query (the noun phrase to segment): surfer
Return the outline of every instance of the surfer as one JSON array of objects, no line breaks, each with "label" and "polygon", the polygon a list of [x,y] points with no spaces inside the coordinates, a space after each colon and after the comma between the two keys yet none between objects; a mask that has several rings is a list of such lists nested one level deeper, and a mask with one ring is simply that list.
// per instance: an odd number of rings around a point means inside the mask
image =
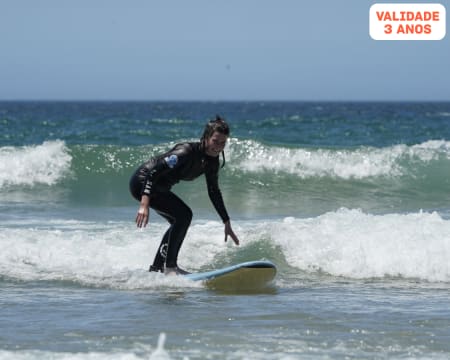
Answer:
[{"label": "surfer", "polygon": [[138,200],[140,204],[135,222],[139,228],[145,227],[149,220],[149,208],[153,209],[169,222],[170,226],[163,237],[153,263],[148,271],[164,272],[166,274],[186,274],[187,272],[179,267],[177,263],[178,254],[193,216],[191,209],[176,195],[171,190],[172,186],[181,181],[191,181],[204,174],[206,179],[208,194],[216,210],[224,224],[225,242],[229,235],[237,246],[240,241],[233,231],[218,183],[219,161],[219,155],[222,154],[223,161],[222,168],[225,163],[224,149],[230,132],[228,124],[222,117],[218,116],[213,120],[209,121],[206,125],[202,136],[199,142],[189,142],[177,144],[169,151],[150,159],[138,168],[130,180],[130,191],[134,198]]}]

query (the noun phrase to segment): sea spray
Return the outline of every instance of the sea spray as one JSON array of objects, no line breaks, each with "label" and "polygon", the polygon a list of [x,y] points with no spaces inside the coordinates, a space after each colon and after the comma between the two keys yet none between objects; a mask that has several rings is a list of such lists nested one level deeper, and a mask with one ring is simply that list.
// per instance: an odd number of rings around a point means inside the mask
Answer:
[{"label": "sea spray", "polygon": [[149,359],[150,360],[170,360],[170,356],[164,348],[165,343],[166,339],[166,334],[162,332],[159,336],[156,350],[152,353]]},{"label": "sea spray", "polygon": [[17,147],[0,147],[0,190],[7,186],[32,186],[38,184],[53,185],[62,179],[69,173],[72,157],[65,143],[61,141],[47,141],[40,145]]}]

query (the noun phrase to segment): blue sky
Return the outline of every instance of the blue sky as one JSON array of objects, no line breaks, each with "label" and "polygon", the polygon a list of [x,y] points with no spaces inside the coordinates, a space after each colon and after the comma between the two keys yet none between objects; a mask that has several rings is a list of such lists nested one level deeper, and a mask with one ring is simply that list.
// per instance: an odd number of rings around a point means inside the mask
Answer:
[{"label": "blue sky", "polygon": [[[0,0],[0,100],[30,99],[57,100],[358,100],[450,100],[450,45],[449,34],[442,41],[373,41],[369,35],[369,9],[374,2],[359,0],[277,0],[190,0],[145,1],[141,0],[38,0]],[[450,11],[449,0],[441,2]]]}]

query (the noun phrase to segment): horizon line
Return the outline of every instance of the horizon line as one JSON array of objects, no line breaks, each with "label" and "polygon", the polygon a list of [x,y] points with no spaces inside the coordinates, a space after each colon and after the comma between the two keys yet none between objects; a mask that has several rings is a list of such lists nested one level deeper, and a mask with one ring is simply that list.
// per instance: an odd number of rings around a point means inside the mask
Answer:
[{"label": "horizon line", "polygon": [[166,102],[195,103],[257,103],[266,102],[279,103],[288,102],[321,103],[342,103],[346,102],[363,103],[382,103],[392,102],[401,103],[450,102],[450,99],[371,99],[294,99],[217,99],[137,99],[60,99],[53,99],[37,98],[35,99],[0,99],[0,102],[79,102],[102,102],[106,103],[121,102],[133,102],[138,103],[149,102],[158,102],[162,103]]}]

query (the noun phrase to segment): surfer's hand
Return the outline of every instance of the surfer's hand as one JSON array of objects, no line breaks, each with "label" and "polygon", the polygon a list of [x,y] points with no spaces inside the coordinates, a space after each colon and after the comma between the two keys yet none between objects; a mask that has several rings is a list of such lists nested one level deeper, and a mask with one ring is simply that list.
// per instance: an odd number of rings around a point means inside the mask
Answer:
[{"label": "surfer's hand", "polygon": [[235,234],[231,227],[230,221],[227,221],[225,224],[225,241],[226,243],[229,235],[237,246],[238,244],[239,246],[239,240],[237,236]]},{"label": "surfer's hand", "polygon": [[149,219],[149,198],[146,196],[142,196],[141,204],[140,205],[136,218],[136,223],[139,228],[145,227],[148,223]]}]

